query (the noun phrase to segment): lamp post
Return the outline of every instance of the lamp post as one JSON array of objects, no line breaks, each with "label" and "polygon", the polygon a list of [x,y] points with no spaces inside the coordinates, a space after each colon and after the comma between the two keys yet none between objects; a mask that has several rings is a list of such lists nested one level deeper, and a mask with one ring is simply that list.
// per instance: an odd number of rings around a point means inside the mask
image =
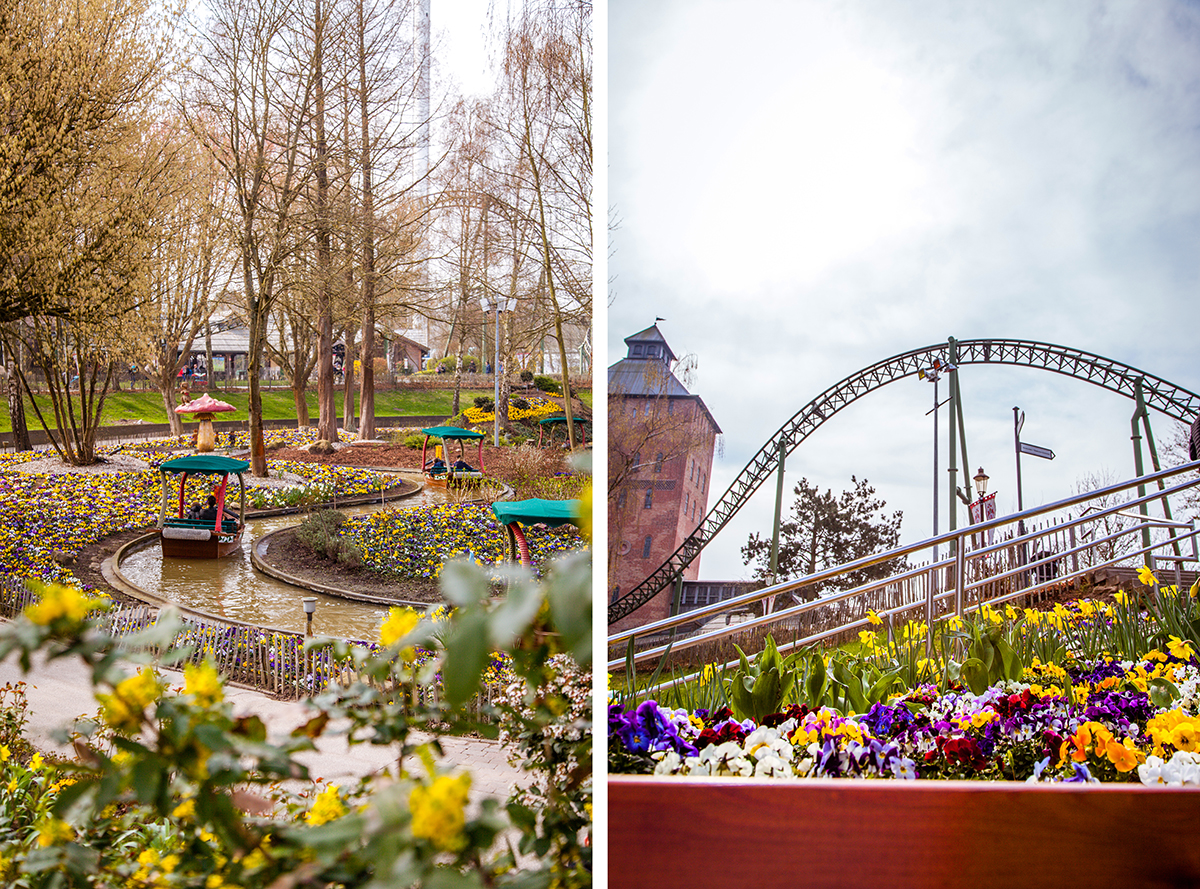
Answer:
[{"label": "lamp post", "polygon": [[981,501],[986,493],[989,476],[985,474],[981,466],[976,475],[973,477],[979,497]]},{"label": "lamp post", "polygon": [[316,597],[302,597],[303,608],[306,615],[306,637],[313,637],[312,621],[317,601]]},{"label": "lamp post", "polygon": [[[930,369],[919,371],[919,378],[934,383],[933,406],[925,415],[933,414],[933,536],[937,537],[939,530],[938,499],[939,495],[938,449],[939,426],[938,417],[938,410],[943,402],[939,402],[937,385],[940,377],[940,373],[943,369],[950,370],[955,368],[943,365],[940,359],[935,359]],[[938,559],[938,546],[934,544],[932,554],[932,559],[935,564]]]}]

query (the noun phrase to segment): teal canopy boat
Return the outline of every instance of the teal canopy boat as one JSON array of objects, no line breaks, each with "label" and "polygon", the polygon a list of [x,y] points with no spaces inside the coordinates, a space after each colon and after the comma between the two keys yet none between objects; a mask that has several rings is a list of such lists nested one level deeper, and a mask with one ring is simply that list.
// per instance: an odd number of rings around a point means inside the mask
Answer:
[{"label": "teal canopy boat", "polygon": [[[484,433],[449,426],[422,428],[426,436],[422,450],[422,465],[426,483],[433,486],[446,487],[457,481],[474,478],[482,478],[484,474],[482,450]],[[464,441],[477,441],[477,466],[472,466],[465,461]],[[443,443],[443,457],[427,457],[430,438],[440,438]],[[449,441],[457,441],[459,445],[459,459],[451,462],[448,445]]]},{"label": "teal canopy boat", "polygon": [[[247,461],[211,454],[196,454],[163,462],[159,467],[162,480],[162,503],[159,522],[162,556],[180,558],[216,558],[228,555],[240,549],[245,528],[246,494],[243,473],[250,467]],[[189,475],[221,476],[220,481],[212,495],[215,505],[195,504],[190,507],[185,501],[186,483]],[[231,475],[236,476],[239,484],[239,508],[236,514],[231,511],[227,502],[228,482]],[[175,489],[177,479],[178,492],[173,505],[171,492]]]},{"label": "teal canopy boat", "polygon": [[580,525],[581,500],[548,500],[535,498],[518,501],[500,501],[492,503],[492,509],[498,521],[504,525],[508,535],[511,559],[529,568],[531,562],[528,543],[520,525],[545,525],[549,527],[556,527],[566,524]]}]

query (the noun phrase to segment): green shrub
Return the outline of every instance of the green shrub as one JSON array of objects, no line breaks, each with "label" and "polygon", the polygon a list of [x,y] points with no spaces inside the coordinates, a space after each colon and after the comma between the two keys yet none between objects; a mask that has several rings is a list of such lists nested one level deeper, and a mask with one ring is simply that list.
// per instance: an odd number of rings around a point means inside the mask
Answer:
[{"label": "green shrub", "polygon": [[354,567],[360,566],[363,560],[361,551],[353,541],[340,535],[340,530],[345,521],[345,516],[336,510],[320,510],[310,515],[296,528],[295,535],[298,541],[313,552],[335,561]]},{"label": "green shrub", "polygon": [[558,382],[552,378],[547,376],[538,375],[533,378],[534,385],[540,391],[546,392],[550,394],[560,394],[561,390]]},{"label": "green shrub", "polygon": [[525,410],[529,408],[529,403],[526,399],[518,397],[510,397],[510,406],[518,410]]},{"label": "green shrub", "polygon": [[482,396],[476,396],[473,401],[475,407],[480,410],[486,412],[490,412],[494,411],[494,400],[488,396],[480,395]]},{"label": "green shrub", "polygon": [[[480,365],[479,359],[473,355],[464,355],[462,358],[462,371],[468,373],[479,373]],[[443,358],[438,362],[438,366],[445,368],[445,372],[452,373],[456,370],[457,356],[450,355]]]},{"label": "green shrub", "polygon": [[520,382],[527,384],[533,382],[534,378],[533,372],[527,369],[521,371],[519,376]]}]

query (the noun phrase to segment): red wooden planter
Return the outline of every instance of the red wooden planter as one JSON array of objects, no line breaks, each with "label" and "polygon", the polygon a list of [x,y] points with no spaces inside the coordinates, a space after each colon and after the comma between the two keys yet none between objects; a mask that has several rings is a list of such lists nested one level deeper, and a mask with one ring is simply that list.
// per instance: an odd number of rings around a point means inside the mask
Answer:
[{"label": "red wooden planter", "polygon": [[1200,886],[1200,790],[1119,785],[1026,785],[1017,783],[823,779],[798,781],[613,776],[608,780],[608,885],[615,887],[739,887],[805,889],[824,887],[1006,887],[1115,887]]}]

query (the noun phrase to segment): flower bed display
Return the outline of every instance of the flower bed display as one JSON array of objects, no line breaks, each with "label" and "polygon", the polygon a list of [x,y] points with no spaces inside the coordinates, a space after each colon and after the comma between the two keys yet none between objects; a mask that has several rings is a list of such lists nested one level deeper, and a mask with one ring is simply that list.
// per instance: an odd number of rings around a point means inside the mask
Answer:
[{"label": "flower bed display", "polygon": [[934,624],[864,631],[858,641],[830,651],[808,650],[783,658],[771,641],[755,661],[743,655],[740,669],[708,668],[689,684],[609,704],[609,877],[611,885],[898,886],[1052,886],[1091,881],[1104,885],[1195,885],[1200,878],[1200,850],[1192,840],[1200,801],[1200,661],[1194,636],[1200,627],[1194,596],[1158,584],[1146,570],[1146,595],[1108,602],[1077,601],[1043,612],[1007,608]]}]

